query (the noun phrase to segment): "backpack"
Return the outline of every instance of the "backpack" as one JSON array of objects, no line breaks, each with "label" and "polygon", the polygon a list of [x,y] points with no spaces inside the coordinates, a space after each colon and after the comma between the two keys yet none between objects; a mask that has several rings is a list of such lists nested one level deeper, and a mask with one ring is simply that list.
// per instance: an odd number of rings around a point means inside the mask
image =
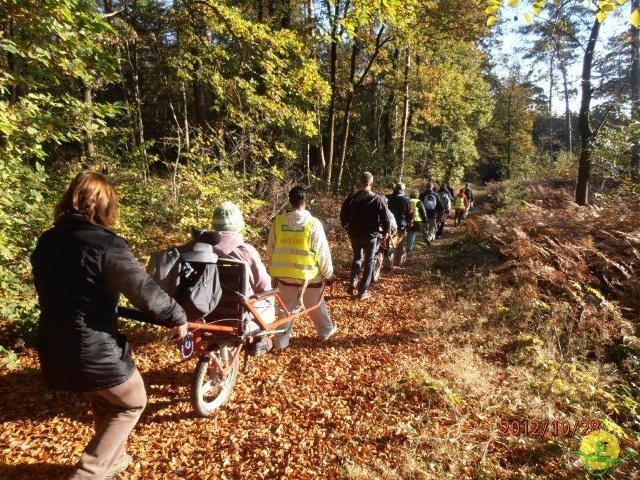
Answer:
[{"label": "backpack", "polygon": [[424,200],[423,203],[427,211],[432,211],[436,209],[437,204],[437,200],[435,195],[432,191],[426,195]]},{"label": "backpack", "polygon": [[410,206],[409,205],[409,199],[401,195],[394,195],[387,196],[388,202],[388,207],[395,219],[396,225],[397,223],[397,228],[401,230],[405,229],[408,223],[409,217]]},{"label": "backpack", "polygon": [[450,209],[451,211],[452,203],[451,198],[448,192],[441,192],[440,197],[443,204],[444,210],[448,212]]},{"label": "backpack", "polygon": [[189,321],[193,321],[209,315],[219,303],[222,293],[217,266],[217,257],[211,245],[200,241],[194,241],[179,247],[174,247],[152,254],[146,271],[166,293],[177,301],[185,310]]}]

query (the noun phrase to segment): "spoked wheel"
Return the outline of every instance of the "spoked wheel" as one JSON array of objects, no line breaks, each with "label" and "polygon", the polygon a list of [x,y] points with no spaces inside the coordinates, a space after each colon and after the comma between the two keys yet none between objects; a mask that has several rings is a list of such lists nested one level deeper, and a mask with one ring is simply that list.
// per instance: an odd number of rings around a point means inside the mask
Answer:
[{"label": "spoked wheel", "polygon": [[196,368],[192,390],[192,403],[197,413],[202,416],[209,416],[218,408],[225,403],[229,397],[237,378],[240,360],[239,355],[235,355],[239,346],[224,345],[211,351],[210,355],[201,357]]},{"label": "spoked wheel", "polygon": [[384,254],[382,250],[378,250],[378,251],[375,256],[374,263],[374,268],[372,280],[373,282],[377,282],[379,280],[381,273],[384,261]]}]

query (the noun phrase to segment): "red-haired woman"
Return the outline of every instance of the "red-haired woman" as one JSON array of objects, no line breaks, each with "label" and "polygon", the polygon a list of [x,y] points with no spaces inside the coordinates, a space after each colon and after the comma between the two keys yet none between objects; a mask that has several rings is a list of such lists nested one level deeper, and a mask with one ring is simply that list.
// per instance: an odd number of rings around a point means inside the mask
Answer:
[{"label": "red-haired woman", "polygon": [[124,240],[111,230],[117,214],[118,198],[114,189],[101,174],[85,170],[75,178],[55,209],[55,225],[40,237],[31,258],[34,280],[41,309],[37,345],[42,371],[46,382],[51,388],[79,392],[92,402],[96,423],[96,431],[81,457],[71,479],[105,479],[123,471],[131,460],[125,449],[126,441],[145,407],[147,399],[143,381],[131,358],[130,347],[125,336],[118,332],[116,309],[121,292],[136,307],[149,313],[164,325],[177,328],[179,338],[187,334],[186,315],[182,307],[161,290],[140,267]]}]

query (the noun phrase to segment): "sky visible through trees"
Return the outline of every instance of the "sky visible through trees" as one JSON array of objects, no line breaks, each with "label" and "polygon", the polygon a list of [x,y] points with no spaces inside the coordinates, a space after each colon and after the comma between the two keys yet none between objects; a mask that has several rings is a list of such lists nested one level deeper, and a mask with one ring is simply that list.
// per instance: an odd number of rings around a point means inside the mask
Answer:
[{"label": "sky visible through trees", "polygon": [[[542,88],[546,88],[547,80],[543,78],[546,74],[543,66],[522,58],[527,54],[527,36],[519,33],[518,29],[529,24],[524,17],[527,7],[524,3],[515,8],[506,17],[507,19],[496,32],[496,42],[489,51],[496,64],[495,69],[500,76],[504,76],[511,65],[520,65],[524,73],[531,72],[536,84]],[[627,9],[609,17],[601,27],[601,41],[597,47],[598,54],[603,54],[606,50],[604,46],[609,38],[614,37],[629,28],[628,17],[628,9]],[[569,69],[570,82],[576,89],[579,85],[582,65],[577,61],[572,63]],[[564,109],[563,99],[558,95],[553,98],[553,112],[562,116]],[[571,97],[571,108],[573,112],[578,112],[581,97],[576,94]],[[594,103],[598,103],[597,99]]]}]

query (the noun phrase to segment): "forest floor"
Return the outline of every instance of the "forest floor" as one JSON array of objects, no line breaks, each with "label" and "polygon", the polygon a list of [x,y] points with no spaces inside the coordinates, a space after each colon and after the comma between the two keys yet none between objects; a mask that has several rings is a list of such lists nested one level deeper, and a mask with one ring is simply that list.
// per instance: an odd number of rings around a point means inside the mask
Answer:
[{"label": "forest floor", "polygon": [[[539,366],[519,361],[522,355],[536,355],[537,338],[524,336],[505,322],[505,292],[495,290],[495,284],[485,281],[502,262],[497,253],[473,235],[480,218],[493,212],[480,188],[473,215],[457,230],[448,223],[444,237],[429,247],[420,243],[404,266],[384,275],[372,289],[373,297],[366,302],[353,301],[346,292],[351,249],[337,221],[338,202],[319,198],[339,280],[327,303],[339,329],[330,342],[319,342],[308,319],[298,319],[290,349],[250,359],[248,374],[241,373],[229,401],[209,419],[196,416],[189,402],[191,377],[195,362],[182,362],[176,348],[155,328],[128,326],[124,329],[134,346],[134,358],[147,386],[149,403],[128,444],[135,462],[121,479],[237,479],[290,478],[355,479],[564,479],[589,478],[576,454],[586,423],[600,418],[596,404],[573,399],[555,388],[557,381],[565,378],[561,365],[553,378],[542,381]],[[40,378],[34,350],[16,347],[16,338],[6,330],[1,343],[17,349],[21,359],[18,368],[0,376],[0,479],[65,479],[91,435],[92,427],[87,407],[68,394],[47,391]],[[632,458],[609,473],[609,478],[636,478],[638,464]],[[524,420],[547,425],[545,435],[524,430]],[[621,442],[623,452],[635,445],[631,439]],[[509,295],[528,295],[517,291],[510,287]],[[572,427],[563,433],[560,422]]]}]

